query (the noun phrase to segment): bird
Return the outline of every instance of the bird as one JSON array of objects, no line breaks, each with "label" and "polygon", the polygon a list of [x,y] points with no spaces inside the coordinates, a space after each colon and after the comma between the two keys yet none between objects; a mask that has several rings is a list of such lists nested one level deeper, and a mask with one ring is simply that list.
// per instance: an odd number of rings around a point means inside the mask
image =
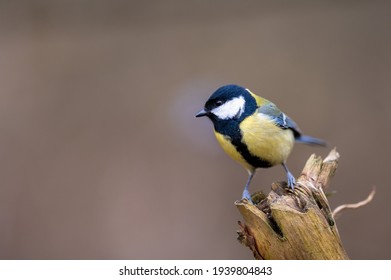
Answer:
[{"label": "bird", "polygon": [[286,163],[288,157],[291,152],[295,142],[321,146],[326,146],[326,141],[306,135],[303,135],[297,124],[289,117],[278,109],[276,105],[270,101],[255,94],[245,87],[233,84],[229,84],[220,87],[212,94],[206,102],[203,109],[198,112],[194,117],[208,117],[213,123],[215,136],[222,149],[234,160],[240,163],[248,171],[248,178],[242,194],[242,199],[246,199],[252,203],[249,187],[255,173],[258,168],[268,168],[273,166],[280,165],[284,168],[287,179],[287,186],[294,191],[295,182],[295,178],[289,170]]}]

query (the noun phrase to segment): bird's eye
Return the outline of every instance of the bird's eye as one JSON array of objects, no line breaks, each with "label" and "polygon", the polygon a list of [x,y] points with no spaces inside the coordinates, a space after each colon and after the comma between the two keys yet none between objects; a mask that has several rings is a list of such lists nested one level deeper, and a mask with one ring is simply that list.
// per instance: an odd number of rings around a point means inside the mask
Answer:
[{"label": "bird's eye", "polygon": [[219,106],[223,104],[224,103],[220,100],[218,100],[215,102],[216,106]]}]

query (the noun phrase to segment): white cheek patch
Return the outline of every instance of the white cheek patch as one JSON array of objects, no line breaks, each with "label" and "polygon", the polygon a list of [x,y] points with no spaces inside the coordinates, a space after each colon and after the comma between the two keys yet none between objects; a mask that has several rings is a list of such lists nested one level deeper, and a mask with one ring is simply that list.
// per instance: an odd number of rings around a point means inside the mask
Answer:
[{"label": "white cheek patch", "polygon": [[228,101],[220,106],[210,111],[220,119],[224,119],[225,120],[235,118],[239,118],[244,111],[245,105],[245,100],[243,96],[241,96],[232,99]]}]

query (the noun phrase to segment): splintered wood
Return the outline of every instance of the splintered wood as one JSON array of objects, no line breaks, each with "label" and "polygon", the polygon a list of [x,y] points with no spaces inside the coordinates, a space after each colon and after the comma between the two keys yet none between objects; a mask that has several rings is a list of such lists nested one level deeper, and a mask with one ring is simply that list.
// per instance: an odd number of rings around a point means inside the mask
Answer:
[{"label": "splintered wood", "polygon": [[296,184],[295,191],[290,191],[285,182],[273,183],[271,192],[267,196],[257,195],[253,196],[254,205],[245,200],[238,201],[235,204],[243,217],[245,223],[239,222],[238,240],[252,251],[256,259],[349,259],[342,245],[338,231],[324,191],[335,172],[338,164],[339,155],[334,148],[324,160],[317,156],[313,155],[309,158]]}]

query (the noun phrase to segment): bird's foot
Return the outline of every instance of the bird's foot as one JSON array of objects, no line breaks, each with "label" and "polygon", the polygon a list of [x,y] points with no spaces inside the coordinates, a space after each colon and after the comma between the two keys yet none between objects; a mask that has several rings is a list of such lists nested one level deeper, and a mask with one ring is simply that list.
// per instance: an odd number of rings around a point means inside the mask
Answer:
[{"label": "bird's foot", "polygon": [[292,189],[293,190],[294,190],[294,186],[296,182],[295,177],[289,172],[287,172],[287,183],[288,187]]},{"label": "bird's foot", "polygon": [[246,188],[243,192],[242,197],[242,199],[246,199],[250,202],[249,203],[253,204],[250,193]]}]

